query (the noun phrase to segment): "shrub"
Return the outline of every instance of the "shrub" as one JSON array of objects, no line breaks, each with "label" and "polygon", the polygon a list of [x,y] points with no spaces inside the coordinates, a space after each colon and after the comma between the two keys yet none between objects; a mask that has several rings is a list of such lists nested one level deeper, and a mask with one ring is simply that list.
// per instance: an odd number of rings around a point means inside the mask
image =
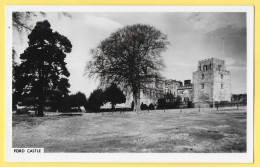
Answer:
[{"label": "shrub", "polygon": [[146,110],[148,108],[146,104],[141,103],[141,107],[140,105],[141,110]]},{"label": "shrub", "polygon": [[17,115],[22,114],[28,114],[28,112],[29,110],[27,106],[23,106],[23,104],[22,103],[18,103],[16,113]]},{"label": "shrub", "polygon": [[88,101],[88,105],[90,110],[96,111],[96,112],[100,110],[100,105],[101,107],[104,103],[104,94],[102,90],[103,89],[97,89],[95,90],[91,93],[89,98]]},{"label": "shrub", "polygon": [[114,110],[115,110],[115,108],[116,104],[125,103],[126,101],[125,95],[124,94],[122,90],[121,92],[121,89],[117,87],[118,86],[114,83],[112,83],[104,92],[104,101],[106,102],[110,102],[111,104],[111,109]]},{"label": "shrub", "polygon": [[163,98],[159,99],[158,100],[158,104],[157,109],[165,109],[166,105],[166,100]]},{"label": "shrub", "polygon": [[70,98],[71,97],[67,96],[63,98],[58,108],[59,112],[65,113],[66,112],[70,112],[71,106],[70,101],[71,103]]},{"label": "shrub", "polygon": [[228,101],[220,101],[220,104],[228,104],[230,102]]},{"label": "shrub", "polygon": [[153,104],[151,103],[149,106],[149,110],[155,110],[155,108]]},{"label": "shrub", "polygon": [[193,105],[191,101],[189,101],[188,104],[187,108],[193,108]]}]

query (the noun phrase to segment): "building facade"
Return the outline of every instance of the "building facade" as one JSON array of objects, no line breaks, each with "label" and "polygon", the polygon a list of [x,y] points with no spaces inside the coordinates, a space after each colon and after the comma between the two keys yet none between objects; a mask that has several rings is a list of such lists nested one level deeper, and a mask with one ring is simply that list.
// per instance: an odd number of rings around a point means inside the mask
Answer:
[{"label": "building facade", "polygon": [[181,97],[181,99],[184,104],[185,105],[187,106],[189,102],[192,102],[194,97],[192,96],[194,96],[193,93],[193,83],[192,85],[191,80],[184,80],[184,84],[179,86],[177,90],[177,96]]},{"label": "building facade", "polygon": [[[154,81],[147,85],[146,84],[146,88],[141,90],[140,95],[140,104],[142,103],[148,105],[152,104],[156,106],[158,99],[165,98],[166,93],[170,93],[174,95],[174,97],[179,97],[184,105],[188,105],[189,102],[192,102],[194,107],[208,107],[213,105],[218,102],[225,101],[231,101],[231,76],[230,72],[226,69],[225,62],[226,61],[214,58],[202,60],[198,62],[197,71],[193,72],[193,83],[191,83],[191,80],[186,80],[183,82],[175,80],[169,79],[154,79]],[[130,107],[133,101],[133,95],[131,91],[125,91],[126,101],[125,106]]]},{"label": "building facade", "polygon": [[[141,89],[140,94],[140,104],[144,104],[149,105],[151,104],[156,105],[158,99],[163,98],[164,98],[167,93],[171,93],[175,96],[177,96],[179,87],[183,84],[181,83],[183,82],[174,80],[168,79],[170,80],[164,79],[154,79],[154,81],[146,85],[144,89]],[[133,101],[133,95],[131,91],[125,91],[126,99],[126,106],[130,107]]]},{"label": "building facade", "polygon": [[211,104],[213,105],[218,102],[225,101],[231,101],[231,72],[226,70],[225,61],[220,59],[212,58],[210,59],[202,60],[198,62],[198,64],[197,71],[193,72],[193,95],[194,93],[193,102],[195,107],[208,106]]}]

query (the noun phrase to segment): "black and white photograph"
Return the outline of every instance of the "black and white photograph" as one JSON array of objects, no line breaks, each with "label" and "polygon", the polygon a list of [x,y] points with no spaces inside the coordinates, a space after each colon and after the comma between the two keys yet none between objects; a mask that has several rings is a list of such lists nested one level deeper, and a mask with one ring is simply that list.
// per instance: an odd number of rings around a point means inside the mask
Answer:
[{"label": "black and white photograph", "polygon": [[213,6],[209,7],[153,6],[42,6],[8,6],[6,13],[6,44],[6,160],[10,162],[223,162],[252,162],[253,157],[253,8],[249,6]]}]

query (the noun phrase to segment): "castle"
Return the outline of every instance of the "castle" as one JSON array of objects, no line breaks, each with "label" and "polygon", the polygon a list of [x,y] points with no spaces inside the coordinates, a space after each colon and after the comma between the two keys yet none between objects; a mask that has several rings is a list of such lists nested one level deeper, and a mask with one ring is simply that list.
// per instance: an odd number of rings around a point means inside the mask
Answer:
[{"label": "castle", "polygon": [[[226,70],[225,62],[226,61],[214,58],[199,61],[198,64],[197,71],[193,72],[193,83],[191,83],[191,80],[185,80],[183,84],[183,82],[170,79],[156,79],[148,85],[146,85],[146,88],[141,90],[140,95],[140,104],[142,103],[147,105],[152,104],[156,105],[159,98],[164,98],[167,93],[171,93],[175,97],[179,96],[183,104],[186,105],[191,101],[195,107],[208,107],[222,101],[231,101],[231,76],[230,72]],[[130,106],[133,100],[133,96],[131,91],[127,91],[129,92],[125,92],[126,96],[126,106]]]},{"label": "castle", "polygon": [[227,101],[231,101],[231,76],[230,72],[226,70],[226,68],[224,60],[214,59],[216,58],[210,58],[212,59],[208,59],[200,61],[199,60],[197,71],[193,72],[193,89],[194,95],[193,102],[195,106],[195,107],[199,107],[201,105],[206,105],[211,102],[214,105],[215,102]]}]

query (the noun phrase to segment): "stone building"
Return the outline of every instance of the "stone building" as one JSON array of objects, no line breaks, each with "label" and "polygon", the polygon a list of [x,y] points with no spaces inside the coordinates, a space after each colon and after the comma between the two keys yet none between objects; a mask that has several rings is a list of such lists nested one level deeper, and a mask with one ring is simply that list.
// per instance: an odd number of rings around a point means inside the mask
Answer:
[{"label": "stone building", "polygon": [[217,102],[226,101],[230,101],[231,99],[231,76],[230,72],[226,70],[225,61],[219,59],[213,58],[209,59],[207,59],[199,61],[198,64],[197,71],[193,72],[193,95],[194,93],[193,102],[195,107],[207,107],[211,104],[213,105]]},{"label": "stone building", "polygon": [[[176,97],[178,93],[178,90],[182,84],[182,83],[183,82],[170,79],[154,79],[154,82],[152,82],[149,84],[147,84],[145,89],[141,89],[140,94],[140,104],[142,103],[148,105],[153,104],[155,106],[159,98],[164,98],[167,93],[171,93]],[[133,95],[131,91],[125,91],[126,99],[126,106],[130,107],[133,100]]]},{"label": "stone building", "polygon": [[[226,69],[225,62],[226,61],[214,58],[199,61],[198,64],[197,71],[193,72],[193,83],[191,83],[191,80],[185,80],[183,84],[183,82],[170,79],[154,79],[154,81],[146,85],[146,88],[141,90],[140,95],[140,104],[142,103],[147,105],[152,104],[156,105],[159,98],[164,98],[167,93],[172,93],[175,97],[179,96],[181,99],[184,106],[191,102],[192,102],[194,107],[208,107],[213,105],[218,102],[225,101],[231,101],[231,76],[230,72]],[[133,96],[131,91],[125,91],[126,101],[125,106],[130,107],[133,100]]]},{"label": "stone building", "polygon": [[193,83],[192,85],[191,80],[185,80],[184,83],[184,85],[181,84],[178,88],[177,91],[177,96],[181,97],[182,101],[185,104],[183,105],[188,105],[188,103],[193,101]]}]

